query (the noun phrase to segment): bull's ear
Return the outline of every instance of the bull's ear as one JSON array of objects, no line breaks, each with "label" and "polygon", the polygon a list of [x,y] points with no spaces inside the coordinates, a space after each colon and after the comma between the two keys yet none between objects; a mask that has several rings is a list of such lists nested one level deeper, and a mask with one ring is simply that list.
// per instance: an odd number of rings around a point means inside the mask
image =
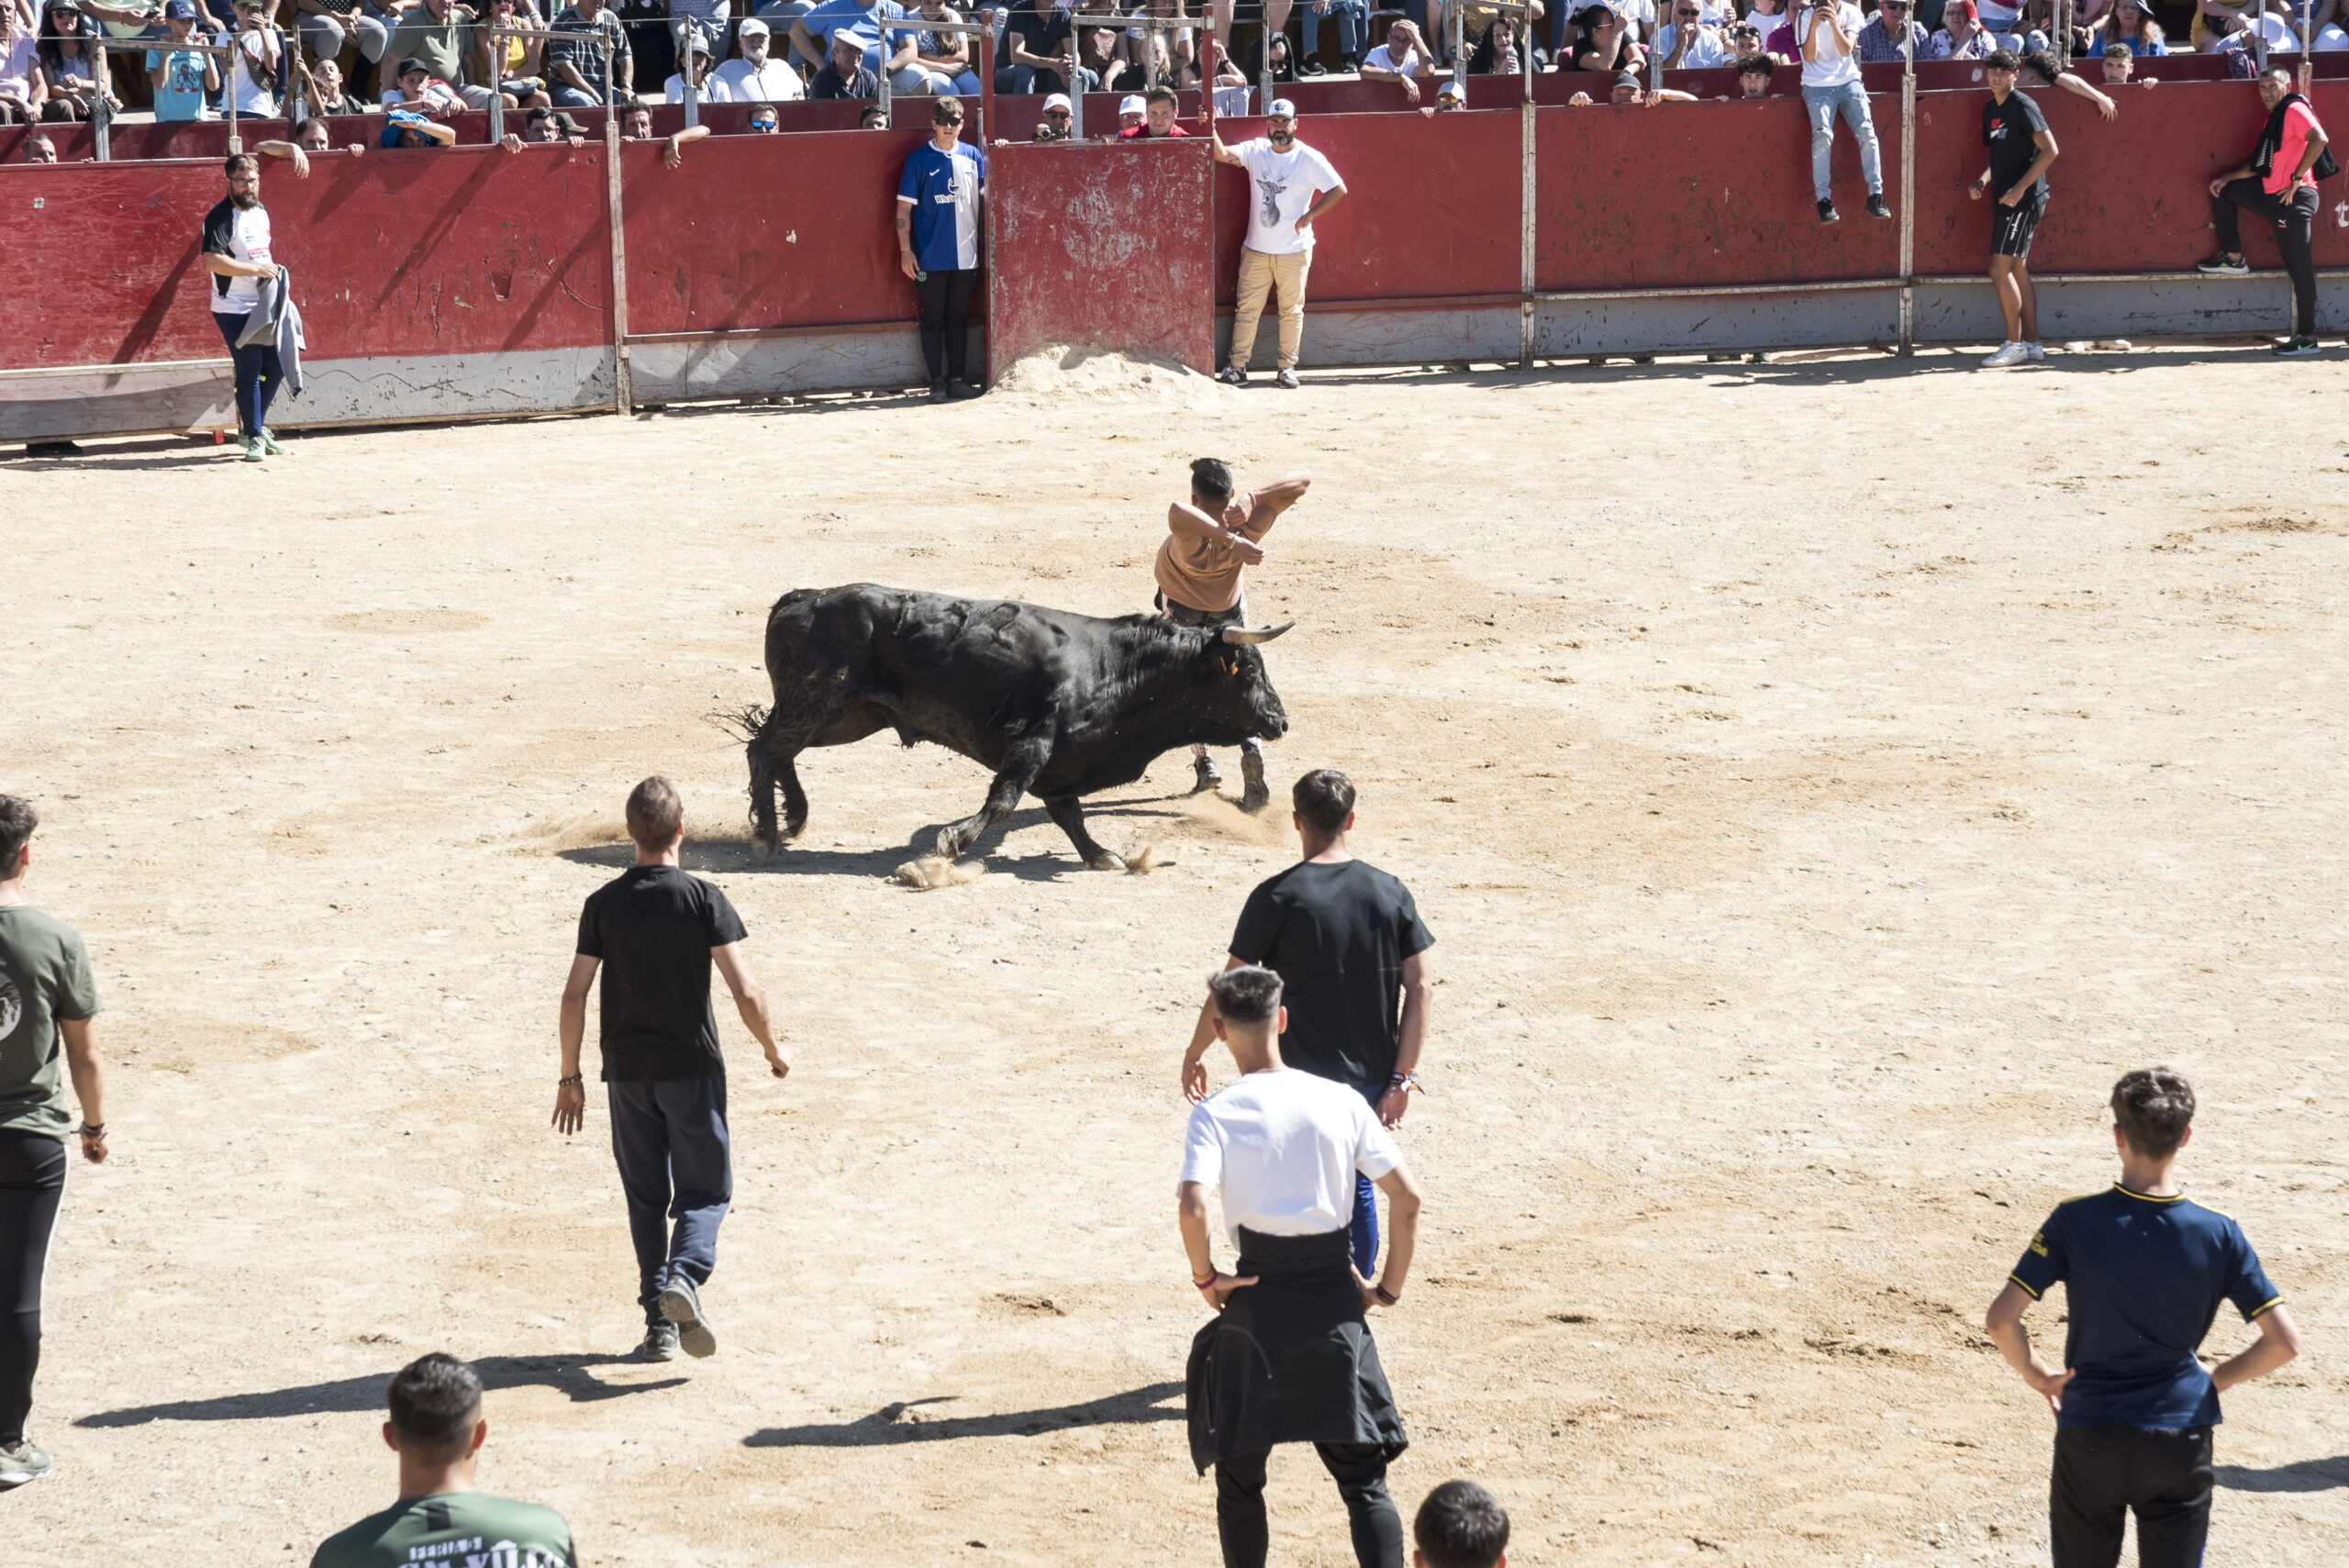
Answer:
[{"label": "bull's ear", "polygon": [[1254,646],[1268,642],[1292,629],[1297,623],[1293,621],[1277,626],[1259,628],[1228,626],[1221,628],[1221,639],[1227,644],[1238,646]]}]

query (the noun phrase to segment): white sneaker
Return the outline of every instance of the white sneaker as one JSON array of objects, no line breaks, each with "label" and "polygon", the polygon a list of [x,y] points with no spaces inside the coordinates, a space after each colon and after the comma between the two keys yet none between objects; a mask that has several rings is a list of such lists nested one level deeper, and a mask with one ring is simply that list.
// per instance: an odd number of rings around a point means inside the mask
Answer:
[{"label": "white sneaker", "polygon": [[1980,361],[1981,368],[2007,368],[2029,361],[2029,350],[2027,345],[2017,341],[2006,341],[1995,351]]},{"label": "white sneaker", "polygon": [[2043,344],[2037,341],[2032,341],[2026,344],[2029,360],[2032,362],[2043,362],[2046,357]]}]

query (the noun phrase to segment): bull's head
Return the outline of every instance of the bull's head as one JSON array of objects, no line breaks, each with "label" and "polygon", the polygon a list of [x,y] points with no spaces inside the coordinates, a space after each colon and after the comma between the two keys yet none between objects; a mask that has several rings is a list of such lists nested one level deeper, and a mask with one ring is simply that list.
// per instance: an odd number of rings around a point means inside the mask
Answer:
[{"label": "bull's head", "polygon": [[1281,701],[1271,684],[1259,647],[1294,628],[1294,621],[1275,627],[1257,628],[1226,625],[1203,651],[1212,668],[1213,696],[1210,705],[1210,724],[1219,733],[1202,738],[1207,743],[1230,745],[1243,739],[1279,740],[1289,725]]}]

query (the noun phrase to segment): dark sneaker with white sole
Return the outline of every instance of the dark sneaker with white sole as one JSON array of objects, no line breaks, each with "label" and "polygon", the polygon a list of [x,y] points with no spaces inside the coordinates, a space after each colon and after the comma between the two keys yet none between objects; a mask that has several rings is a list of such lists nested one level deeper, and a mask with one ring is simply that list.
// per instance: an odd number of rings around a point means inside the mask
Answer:
[{"label": "dark sneaker with white sole", "polygon": [[641,1362],[662,1362],[675,1360],[679,1353],[679,1332],[674,1324],[664,1322],[648,1327],[643,1340],[631,1355],[631,1359]]},{"label": "dark sneaker with white sole", "polygon": [[1840,216],[1831,199],[1821,199],[1817,204],[1819,218],[1822,224],[1831,224],[1840,221]]},{"label": "dark sneaker with white sole", "polygon": [[0,1489],[11,1489],[47,1476],[52,1472],[52,1461],[44,1451],[26,1439],[12,1446],[0,1446]]},{"label": "dark sneaker with white sole", "polygon": [[1873,194],[1867,197],[1865,209],[1867,216],[1872,218],[1888,220],[1894,216],[1882,194]]},{"label": "dark sneaker with white sole", "polygon": [[1217,376],[1217,380],[1224,384],[1238,385],[1247,384],[1248,373],[1239,367],[1227,365]]},{"label": "dark sneaker with white sole", "polygon": [[2240,254],[2223,253],[2198,264],[2197,271],[2204,275],[2249,276],[2251,271],[2244,257]]},{"label": "dark sneaker with white sole", "polygon": [[715,1333],[699,1303],[696,1286],[690,1279],[682,1276],[672,1280],[657,1301],[661,1312],[676,1327],[679,1342],[685,1353],[698,1360],[710,1356],[718,1347]]},{"label": "dark sneaker with white sole", "polygon": [[2321,349],[2318,339],[2310,336],[2299,336],[2276,345],[2272,350],[2276,357],[2285,359],[2313,359],[2321,356]]}]

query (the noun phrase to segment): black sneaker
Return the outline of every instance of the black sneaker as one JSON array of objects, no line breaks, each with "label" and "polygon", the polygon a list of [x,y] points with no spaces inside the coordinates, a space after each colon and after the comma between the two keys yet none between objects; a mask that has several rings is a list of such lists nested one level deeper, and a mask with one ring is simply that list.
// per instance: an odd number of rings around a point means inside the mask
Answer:
[{"label": "black sneaker", "polygon": [[12,1489],[49,1475],[52,1469],[52,1462],[47,1453],[26,1439],[12,1446],[0,1446],[0,1489]]},{"label": "black sneaker", "polygon": [[650,1362],[666,1362],[675,1360],[679,1353],[679,1334],[675,1325],[664,1322],[649,1327],[642,1340],[631,1355],[632,1360]]},{"label": "black sneaker", "polygon": [[928,401],[933,404],[942,404],[950,401],[949,383],[942,379],[931,384]]},{"label": "black sneaker", "polygon": [[1315,57],[1308,55],[1297,65],[1297,74],[1301,77],[1319,77],[1327,74],[1326,69]]},{"label": "black sneaker", "polygon": [[1228,365],[1217,375],[1217,380],[1223,384],[1232,385],[1244,385],[1248,380],[1248,373],[1239,367]]},{"label": "black sneaker", "polygon": [[965,379],[955,378],[949,381],[947,390],[950,396],[956,399],[969,399],[982,397],[985,394],[985,388]]},{"label": "black sneaker", "polygon": [[2222,253],[2199,264],[2196,271],[2206,275],[2249,276],[2251,271],[2244,257],[2238,253],[2232,254]]},{"label": "black sneaker", "polygon": [[1881,193],[1874,193],[1867,197],[1865,208],[1867,217],[1879,219],[1890,219],[1894,215]]},{"label": "black sneaker", "polygon": [[2321,350],[2320,342],[2312,336],[2297,336],[2275,346],[2272,351],[2276,357],[2283,359],[2311,359],[2320,357]]},{"label": "black sneaker", "polygon": [[1840,221],[1840,216],[1831,199],[1821,199],[1816,204],[1820,220],[1822,224],[1831,224]]},{"label": "black sneaker", "polygon": [[718,1347],[714,1330],[698,1300],[697,1290],[689,1277],[679,1275],[674,1277],[659,1297],[658,1308],[676,1328],[680,1345],[686,1354],[699,1360],[710,1356]]}]

